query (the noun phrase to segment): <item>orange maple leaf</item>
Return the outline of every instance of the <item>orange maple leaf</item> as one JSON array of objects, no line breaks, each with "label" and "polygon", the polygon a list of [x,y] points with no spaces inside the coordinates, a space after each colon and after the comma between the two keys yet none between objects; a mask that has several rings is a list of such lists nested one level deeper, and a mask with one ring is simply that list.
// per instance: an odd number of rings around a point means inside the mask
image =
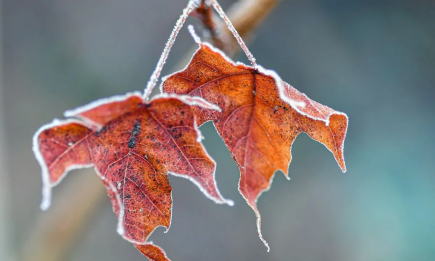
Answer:
[{"label": "orange maple leaf", "polygon": [[215,163],[209,156],[200,142],[202,136],[197,128],[196,121],[191,105],[195,105],[212,110],[220,109],[199,98],[175,95],[168,95],[154,99],[146,103],[139,92],[100,100],[64,114],[68,117],[76,117],[80,120],[56,120],[52,123],[42,127],[34,136],[34,152],[41,166],[44,184],[42,209],[47,209],[50,204],[51,188],[59,183],[69,170],[93,166],[107,188],[114,210],[118,217],[118,232],[152,260],[165,260],[166,256],[160,248],[147,242],[149,236],[159,225],[169,229],[171,221],[172,201],[171,187],[167,173],[187,178],[196,184],[205,195],[217,203],[233,203],[222,198],[216,186],[214,177],[215,171]]},{"label": "orange maple leaf", "polygon": [[203,108],[195,108],[195,113],[198,117],[198,123],[202,124],[211,120],[237,163],[241,173],[239,184],[239,190],[248,203],[254,210],[257,217],[257,225],[260,238],[265,244],[269,248],[261,233],[261,221],[256,202],[261,193],[269,189],[273,175],[277,170],[281,170],[287,177],[288,167],[291,161],[291,147],[296,137],[302,132],[307,133],[310,137],[326,146],[333,154],[343,172],[346,170],[343,154],[343,145],[347,129],[348,121],[346,114],[335,111],[310,99],[285,82],[274,72],[260,67],[256,69],[239,63],[235,64],[222,53],[206,43],[200,43],[200,47],[189,64],[184,70],[167,77],[162,85],[162,92],[198,96],[220,107],[222,111],[214,111]]}]

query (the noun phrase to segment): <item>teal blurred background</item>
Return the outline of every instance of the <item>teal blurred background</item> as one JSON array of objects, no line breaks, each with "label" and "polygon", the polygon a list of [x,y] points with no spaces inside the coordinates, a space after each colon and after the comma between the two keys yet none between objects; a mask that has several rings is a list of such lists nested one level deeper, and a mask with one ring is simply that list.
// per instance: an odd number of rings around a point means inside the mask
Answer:
[{"label": "teal blurred background", "polygon": [[[304,134],[299,136],[292,147],[293,157],[289,173],[292,181],[287,181],[281,173],[277,173],[270,191],[263,194],[258,203],[263,219],[263,234],[272,248],[269,254],[257,235],[254,214],[237,191],[239,172],[225,146],[209,122],[201,127],[208,152],[217,162],[216,180],[223,196],[235,200],[235,207],[216,205],[208,199],[189,181],[171,176],[174,202],[172,227],[166,235],[161,227],[151,236],[151,240],[162,247],[172,260],[251,260],[338,261],[435,261],[435,1],[413,0],[404,1],[336,0],[288,0],[281,2],[269,17],[260,25],[250,46],[259,64],[277,71],[282,78],[316,101],[348,114],[350,121],[345,147],[345,154],[348,172],[342,174],[330,152]],[[3,74],[0,98],[0,134],[4,140],[0,153],[1,168],[0,251],[0,260],[23,260],[32,236],[44,220],[51,220],[58,206],[65,208],[64,215],[74,216],[62,202],[63,190],[73,189],[76,194],[82,193],[82,184],[74,181],[89,175],[93,182],[98,179],[92,171],[74,171],[54,191],[54,204],[47,212],[40,211],[41,187],[40,169],[31,150],[33,133],[42,125],[62,116],[63,112],[100,98],[143,89],[154,68],[169,34],[187,0],[138,1],[55,0],[4,0],[2,8],[3,37],[1,46]],[[145,260],[142,256],[116,233],[116,221],[108,197],[104,197],[87,220],[60,260],[70,261],[89,260]],[[194,44],[184,27],[173,49],[163,74],[168,74],[187,50]],[[227,9],[234,1],[227,0],[220,3]],[[247,62],[242,54],[235,59]],[[196,20],[189,18],[188,23],[198,24]]]}]

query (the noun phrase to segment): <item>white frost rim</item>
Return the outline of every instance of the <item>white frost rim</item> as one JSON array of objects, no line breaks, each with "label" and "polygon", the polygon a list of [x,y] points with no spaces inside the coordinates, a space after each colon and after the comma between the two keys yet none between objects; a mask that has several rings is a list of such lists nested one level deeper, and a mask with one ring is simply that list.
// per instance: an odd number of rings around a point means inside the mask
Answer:
[{"label": "white frost rim", "polygon": [[100,106],[108,104],[114,102],[121,102],[126,100],[131,97],[136,96],[138,96],[138,98],[142,99],[142,95],[140,92],[136,91],[134,92],[127,93],[123,95],[116,95],[111,97],[98,99],[98,100],[90,102],[90,103],[71,110],[68,110],[64,112],[64,117],[73,117],[77,118],[90,125],[94,127],[94,126],[100,129],[102,128],[101,124],[95,122],[87,118],[82,116],[81,114],[87,111],[91,110]]},{"label": "white frost rim", "polygon": [[[213,104],[198,96],[193,96],[185,95],[173,94],[163,93],[153,97],[150,101],[150,103],[155,100],[157,99],[164,98],[175,98],[190,106],[199,106],[206,109],[210,109],[215,110],[220,112],[222,110],[217,105]],[[196,123],[196,118],[195,121]]]},{"label": "white frost rim", "polygon": [[32,149],[38,162],[41,167],[42,171],[42,180],[43,184],[42,195],[42,201],[40,206],[42,210],[47,210],[51,204],[51,188],[59,184],[69,171],[76,169],[88,168],[93,166],[93,164],[75,165],[70,166],[64,171],[56,182],[51,183],[49,174],[48,167],[39,149],[39,145],[38,138],[41,133],[46,130],[52,128],[61,126],[72,123],[77,123],[89,128],[89,126],[87,126],[81,122],[73,119],[63,120],[54,119],[51,123],[41,126],[36,132],[33,137],[33,144]]}]

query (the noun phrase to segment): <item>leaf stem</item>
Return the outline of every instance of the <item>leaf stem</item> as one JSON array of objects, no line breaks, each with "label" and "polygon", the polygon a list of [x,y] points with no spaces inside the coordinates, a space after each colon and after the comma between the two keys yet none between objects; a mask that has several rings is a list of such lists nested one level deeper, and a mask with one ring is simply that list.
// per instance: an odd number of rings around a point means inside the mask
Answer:
[{"label": "leaf stem", "polygon": [[144,101],[148,101],[149,97],[153,90],[156,85],[162,70],[172,47],[178,34],[185,22],[185,21],[190,14],[197,6],[198,2],[194,0],[190,0],[186,8],[184,8],[183,12],[180,17],[177,21],[175,26],[168,40],[162,53],[155,69],[148,82],[143,94]]},{"label": "leaf stem", "polygon": [[226,24],[228,28],[234,36],[242,49],[251,63],[255,70],[258,66],[254,57],[237,31],[233,25],[228,17],[222,9],[217,0],[208,0],[213,6],[220,16],[224,21]]}]

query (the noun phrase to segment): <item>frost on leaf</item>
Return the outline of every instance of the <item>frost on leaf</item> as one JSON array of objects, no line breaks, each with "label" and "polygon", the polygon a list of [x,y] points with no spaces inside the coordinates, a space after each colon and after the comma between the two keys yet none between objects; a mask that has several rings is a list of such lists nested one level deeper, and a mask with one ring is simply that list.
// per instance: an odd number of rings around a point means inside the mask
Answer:
[{"label": "frost on leaf", "polygon": [[291,147],[295,139],[301,132],[305,132],[313,139],[321,143],[332,152],[342,171],[346,171],[343,154],[343,145],[347,129],[348,120],[345,114],[333,110],[310,99],[305,95],[280,79],[274,72],[258,67],[258,69],[240,64],[235,64],[218,51],[206,44],[200,42],[200,47],[189,64],[185,69],[166,78],[162,86],[163,91],[168,93],[185,94],[201,97],[210,102],[219,106],[222,111],[214,111],[197,107],[195,111],[199,124],[212,121],[238,165],[241,173],[239,185],[239,191],[256,213],[258,230],[261,240],[268,246],[261,234],[261,221],[256,202],[261,193],[269,189],[273,174],[280,169],[287,176],[288,168],[291,158]]},{"label": "frost on leaf", "polygon": [[68,117],[75,117],[79,119],[57,120],[50,124],[42,127],[34,136],[34,152],[42,168],[44,187],[43,192],[44,198],[41,208],[46,209],[50,204],[51,190],[66,174],[69,170],[93,166],[105,185],[112,202],[113,208],[119,219],[118,232],[126,239],[132,242],[144,254],[157,257],[164,256],[164,251],[146,241],[157,226],[170,227],[172,203],[171,189],[167,172],[189,179],[195,183],[206,196],[218,203],[233,203],[222,198],[216,186],[214,177],[215,163],[209,156],[198,139],[200,135],[191,105],[213,110],[217,107],[199,98],[175,95],[168,95],[154,99],[146,104],[140,94],[135,93],[97,101],[81,108],[64,113]]}]

